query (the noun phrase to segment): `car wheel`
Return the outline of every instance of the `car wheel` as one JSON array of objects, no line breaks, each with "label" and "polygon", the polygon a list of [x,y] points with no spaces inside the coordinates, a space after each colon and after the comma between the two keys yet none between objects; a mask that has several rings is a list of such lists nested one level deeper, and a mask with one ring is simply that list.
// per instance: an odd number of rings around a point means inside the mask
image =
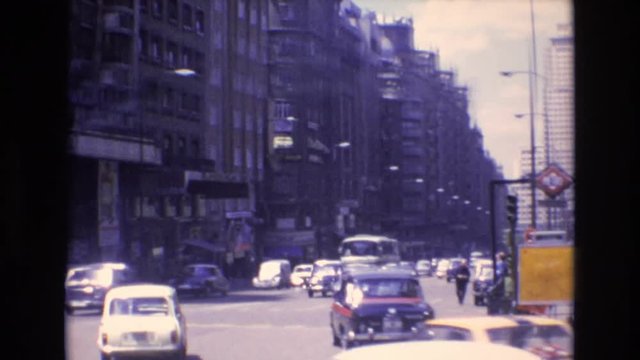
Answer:
[{"label": "car wheel", "polygon": [[65,307],[65,311],[68,315],[72,315],[74,314],[74,310],[73,307],[69,306],[67,306]]},{"label": "car wheel", "polygon": [[103,360],[110,360],[111,358],[111,357],[103,352],[101,352],[100,355],[100,359]]},{"label": "car wheel", "polygon": [[203,290],[203,296],[206,297],[210,297],[213,291],[213,290],[212,286],[208,284],[207,286],[206,284]]},{"label": "car wheel", "polygon": [[311,298],[313,297],[313,292],[314,291],[310,290],[308,292],[308,297]]},{"label": "car wheel", "polygon": [[342,335],[340,338],[340,345],[343,350],[347,350],[351,348],[352,348],[353,344],[347,339],[347,335],[346,333],[342,333]]},{"label": "car wheel", "polygon": [[474,305],[476,306],[480,306],[481,302],[480,297],[478,296],[474,296]]},{"label": "car wheel", "polygon": [[333,341],[333,346],[341,346],[341,342],[340,337],[338,337],[333,326],[334,325],[331,325],[331,329]]},{"label": "car wheel", "polygon": [[327,291],[322,291],[322,296],[325,297],[327,296]]},{"label": "car wheel", "polygon": [[174,358],[177,360],[185,360],[186,358],[187,352],[185,347],[183,347],[179,349]]}]

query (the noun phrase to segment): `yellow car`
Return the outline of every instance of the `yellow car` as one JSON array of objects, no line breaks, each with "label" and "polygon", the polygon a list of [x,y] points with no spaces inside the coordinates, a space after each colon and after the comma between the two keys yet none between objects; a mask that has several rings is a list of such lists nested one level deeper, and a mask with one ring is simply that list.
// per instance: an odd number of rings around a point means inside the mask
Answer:
[{"label": "yellow car", "polygon": [[504,316],[487,316],[439,318],[426,321],[428,337],[433,340],[452,340],[496,343],[520,348],[531,352],[544,359],[573,359],[573,332],[571,326],[563,321],[544,316],[520,315],[506,315]]}]

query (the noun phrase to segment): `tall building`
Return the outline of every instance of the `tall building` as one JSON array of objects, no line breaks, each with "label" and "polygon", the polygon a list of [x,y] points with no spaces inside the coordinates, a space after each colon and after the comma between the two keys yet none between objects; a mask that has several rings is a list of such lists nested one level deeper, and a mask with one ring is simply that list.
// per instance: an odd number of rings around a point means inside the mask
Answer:
[{"label": "tall building", "polygon": [[[559,166],[569,175],[573,177],[575,173],[575,126],[574,103],[574,43],[572,25],[568,24],[558,25],[558,34],[550,39],[550,43],[545,52],[545,71],[547,78],[544,90],[544,100],[546,117],[545,122],[545,157],[547,164],[555,164]],[[563,200],[567,201],[566,207],[552,209],[549,219],[549,223],[552,228],[567,230],[571,237],[573,231],[575,203],[573,186],[558,196]]]},{"label": "tall building", "polygon": [[72,2],[70,84],[69,91],[74,119],[70,142],[74,184],[72,193],[70,261],[123,260],[140,266],[143,273],[161,276],[184,257],[198,258],[230,265],[244,260],[252,246],[256,187],[262,177],[261,124],[265,107],[266,1],[186,0],[76,0]]}]

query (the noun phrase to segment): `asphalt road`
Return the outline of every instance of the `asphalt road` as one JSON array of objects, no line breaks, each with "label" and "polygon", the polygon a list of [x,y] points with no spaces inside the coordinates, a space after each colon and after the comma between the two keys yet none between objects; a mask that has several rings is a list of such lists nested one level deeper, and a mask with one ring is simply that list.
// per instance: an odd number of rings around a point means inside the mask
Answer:
[{"label": "asphalt road", "polygon": [[[213,297],[208,299],[182,298],[181,303],[187,320],[188,336],[188,360],[250,359],[307,360],[326,360],[342,350],[333,346],[329,324],[329,310],[332,299],[319,297],[309,298],[305,292],[299,289],[263,290],[246,288],[233,291],[226,297]],[[79,312],[66,318],[66,336],[67,360],[90,360],[99,359],[96,343],[97,334],[100,317],[97,313]],[[423,277],[421,280],[427,301],[435,308],[436,317],[448,317],[486,314],[486,308],[474,306],[470,285],[464,304],[459,306],[456,298],[454,284],[441,279]]]}]

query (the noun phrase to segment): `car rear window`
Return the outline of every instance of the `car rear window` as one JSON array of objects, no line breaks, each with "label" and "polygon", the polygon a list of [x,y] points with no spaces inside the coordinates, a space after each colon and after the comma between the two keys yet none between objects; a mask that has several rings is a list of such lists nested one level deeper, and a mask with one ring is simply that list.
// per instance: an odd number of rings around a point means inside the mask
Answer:
[{"label": "car rear window", "polygon": [[128,298],[124,299],[118,298],[111,300],[109,315],[138,315],[142,316],[153,315],[168,315],[169,307],[167,300],[165,298],[157,297],[151,297],[147,298]]},{"label": "car rear window", "polygon": [[358,287],[363,294],[364,298],[396,297],[407,297],[411,298],[416,297],[422,297],[422,292],[418,281],[411,279],[369,279],[365,280],[362,280],[358,283]]}]

